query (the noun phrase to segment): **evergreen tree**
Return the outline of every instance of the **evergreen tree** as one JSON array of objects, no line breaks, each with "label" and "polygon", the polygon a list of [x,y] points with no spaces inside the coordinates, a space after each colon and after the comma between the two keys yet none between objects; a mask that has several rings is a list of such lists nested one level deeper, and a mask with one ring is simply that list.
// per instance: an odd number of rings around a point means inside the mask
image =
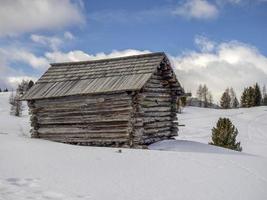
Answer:
[{"label": "evergreen tree", "polygon": [[254,106],[260,106],[262,101],[262,96],[260,88],[257,82],[254,87]]},{"label": "evergreen tree", "polygon": [[264,84],[262,91],[262,96],[264,97],[266,94],[267,96],[266,87]]},{"label": "evergreen tree", "polygon": [[236,96],[233,101],[233,108],[238,108],[239,104],[239,102]]},{"label": "evergreen tree", "polygon": [[219,118],[218,123],[217,121],[216,127],[213,127],[212,132],[212,141],[210,144],[222,147],[227,148],[238,151],[242,151],[242,147],[240,146],[240,142],[236,142],[236,136],[238,135],[238,131],[237,129],[228,118]]},{"label": "evergreen tree", "polygon": [[210,91],[208,94],[208,101],[209,107],[212,107],[213,99],[212,93]]},{"label": "evergreen tree", "polygon": [[209,95],[208,87],[204,84],[203,88],[202,89],[203,99],[204,107],[207,108],[208,106],[208,93]]},{"label": "evergreen tree", "polygon": [[256,101],[255,102],[256,97],[255,99],[256,94],[255,96],[255,91],[254,87],[250,87],[252,86],[249,87],[244,89],[244,90],[241,97],[241,107],[252,107],[256,105],[255,103]]},{"label": "evergreen tree", "polygon": [[267,106],[267,96],[266,94],[263,98],[262,103],[264,106]]},{"label": "evergreen tree", "polygon": [[235,104],[239,101],[235,101],[237,100],[236,95],[236,94],[233,88],[231,87],[229,91],[229,94],[231,99],[230,106],[232,108],[237,108],[238,105]]},{"label": "evergreen tree", "polygon": [[11,105],[11,107],[10,114],[16,116],[21,116],[22,112],[22,103],[19,99],[20,95],[19,97],[19,93],[16,92],[15,96],[13,90],[9,98],[9,102]]},{"label": "evergreen tree", "polygon": [[197,97],[199,101],[199,107],[202,107],[203,97],[203,88],[201,84],[198,86],[197,93]]},{"label": "evergreen tree", "polygon": [[0,92],[2,92],[1,88],[0,87]]},{"label": "evergreen tree", "polygon": [[248,97],[248,88],[244,88],[244,90],[241,96],[241,100],[240,101],[241,103],[241,107],[248,107],[248,103],[247,99],[248,101],[247,95]]},{"label": "evergreen tree", "polygon": [[20,94],[18,95],[23,95],[29,88],[29,82],[24,80],[22,80],[22,82],[18,85],[17,90],[17,92]]},{"label": "evergreen tree", "polygon": [[248,107],[252,107],[255,106],[255,91],[254,87],[249,86],[251,87],[248,88],[247,95],[247,101]]},{"label": "evergreen tree", "polygon": [[223,94],[220,101],[220,106],[224,109],[229,109],[231,106],[231,98],[229,92],[229,88],[227,88]]},{"label": "evergreen tree", "polygon": [[185,107],[187,103],[187,98],[188,97],[184,96],[180,98],[182,108],[183,107]]},{"label": "evergreen tree", "polygon": [[266,87],[264,84],[262,91],[262,105],[266,106],[267,104],[267,96]]},{"label": "evergreen tree", "polygon": [[5,87],[4,92],[8,92],[8,89],[6,88]]},{"label": "evergreen tree", "polygon": [[34,83],[31,79],[28,84],[28,89],[26,90],[29,90],[34,84]]}]

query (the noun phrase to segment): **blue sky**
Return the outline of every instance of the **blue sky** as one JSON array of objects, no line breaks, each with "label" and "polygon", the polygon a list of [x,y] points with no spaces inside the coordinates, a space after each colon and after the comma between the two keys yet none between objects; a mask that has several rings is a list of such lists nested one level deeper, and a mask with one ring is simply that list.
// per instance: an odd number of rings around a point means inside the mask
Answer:
[{"label": "blue sky", "polygon": [[179,54],[188,49],[192,49],[196,48],[193,42],[195,35],[203,35],[211,39],[219,42],[232,40],[236,40],[250,44],[259,48],[262,53],[267,53],[267,44],[263,42],[267,34],[267,3],[253,3],[248,1],[240,3],[226,3],[218,7],[219,13],[213,18],[204,20],[198,18],[188,19],[171,13],[185,1],[172,1],[165,0],[143,1],[109,1],[109,5],[104,1],[85,1],[85,11],[87,16],[88,26],[80,32],[83,42],[88,42],[89,46],[83,48],[87,51],[95,53],[101,51],[110,51],[113,49],[124,49],[128,48],[147,49],[155,51],[165,51],[172,54]]},{"label": "blue sky", "polygon": [[1,0],[0,19],[0,87],[14,88],[21,79],[38,79],[47,68],[51,62],[86,60],[129,55],[149,52],[162,51],[166,52],[171,60],[180,81],[188,91],[194,92],[198,84],[207,84],[213,93],[216,99],[225,88],[232,85],[239,95],[243,88],[258,81],[261,85],[267,84],[267,45],[266,41],[267,29],[267,0],[149,0],[145,1],[139,0],[132,1],[120,0],[107,1],[101,0],[61,0],[57,1],[49,0],[39,0],[33,1],[17,0],[11,1]]}]

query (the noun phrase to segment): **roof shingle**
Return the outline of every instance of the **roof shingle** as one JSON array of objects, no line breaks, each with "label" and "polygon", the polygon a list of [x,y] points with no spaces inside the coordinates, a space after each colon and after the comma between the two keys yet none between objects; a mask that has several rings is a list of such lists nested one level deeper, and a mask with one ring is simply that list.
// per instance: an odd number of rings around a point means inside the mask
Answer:
[{"label": "roof shingle", "polygon": [[116,58],[97,60],[79,62],[57,63],[51,64],[51,66],[29,91],[23,96],[23,100],[50,98],[74,95],[90,94],[111,92],[124,91],[132,91],[141,89],[155,71],[163,59],[166,55],[160,52],[161,53],[154,53],[131,56]]}]

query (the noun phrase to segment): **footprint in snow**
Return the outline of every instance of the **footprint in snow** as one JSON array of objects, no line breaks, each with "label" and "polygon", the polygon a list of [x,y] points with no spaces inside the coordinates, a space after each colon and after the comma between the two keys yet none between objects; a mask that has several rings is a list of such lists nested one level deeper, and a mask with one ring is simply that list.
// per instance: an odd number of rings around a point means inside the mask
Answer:
[{"label": "footprint in snow", "polygon": [[30,178],[20,178],[12,177],[10,178],[4,179],[0,179],[0,200],[11,200],[15,199],[24,200],[33,200],[31,199],[38,200],[65,200],[69,199],[74,200],[86,200],[91,199],[90,196],[79,195],[77,196],[67,196],[64,194],[60,193],[56,191],[48,191],[41,187],[40,181],[42,181],[40,179]]}]

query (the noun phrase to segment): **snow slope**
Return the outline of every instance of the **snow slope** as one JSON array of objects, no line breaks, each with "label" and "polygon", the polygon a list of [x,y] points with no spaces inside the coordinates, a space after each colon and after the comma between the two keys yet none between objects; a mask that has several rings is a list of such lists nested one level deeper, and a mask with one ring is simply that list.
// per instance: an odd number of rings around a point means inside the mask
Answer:
[{"label": "snow slope", "polygon": [[178,116],[179,118],[179,123],[185,125],[185,127],[180,127],[179,135],[176,139],[181,139],[194,141],[201,142],[206,144],[211,141],[211,130],[216,124],[217,120],[221,117],[226,117],[230,118],[233,123],[238,129],[239,133],[237,139],[239,141],[241,141],[241,145],[243,148],[243,152],[260,155],[267,157],[267,106],[261,106],[263,107],[247,108],[234,109],[226,110],[220,109],[218,110],[214,109],[191,107],[186,107],[183,112],[183,114]]},{"label": "snow slope", "polygon": [[[0,200],[24,200],[28,199],[45,200],[51,199],[78,200],[92,199],[96,200],[109,199],[123,200],[127,199],[134,200],[187,200],[198,199],[203,200],[236,199],[267,199],[267,158],[249,154],[236,152],[193,141],[181,140],[164,141],[150,146],[151,150],[143,150],[123,149],[120,154],[116,148],[110,148],[75,146],[47,141],[39,139],[32,139],[26,136],[29,129],[28,118],[26,114],[21,118],[16,118],[9,115],[7,99],[7,94],[0,93],[0,196]],[[191,116],[188,111],[183,118],[184,122]],[[184,131],[190,131],[186,126]],[[192,132],[190,137],[194,138]]]}]

